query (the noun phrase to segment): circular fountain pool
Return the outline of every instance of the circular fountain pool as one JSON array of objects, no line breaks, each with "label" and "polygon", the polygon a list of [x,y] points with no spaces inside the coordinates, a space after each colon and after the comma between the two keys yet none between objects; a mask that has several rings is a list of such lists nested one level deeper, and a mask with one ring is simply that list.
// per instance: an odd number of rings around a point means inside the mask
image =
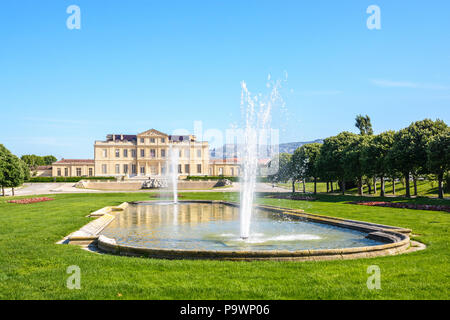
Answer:
[{"label": "circular fountain pool", "polygon": [[394,232],[383,235],[377,225],[364,223],[360,225],[350,222],[321,219],[316,219],[297,214],[293,210],[268,207],[259,207],[253,212],[250,237],[246,239],[239,238],[239,207],[233,204],[210,202],[182,202],[178,204],[159,202],[129,204],[124,211],[116,214],[115,218],[101,233],[99,240],[100,249],[121,254],[154,256],[172,258],[220,258],[229,259],[249,258],[260,259],[277,257],[292,258],[319,256],[325,257],[341,255],[346,252],[350,254],[364,253],[399,247],[399,243],[405,245],[404,240],[410,240],[406,235]]}]

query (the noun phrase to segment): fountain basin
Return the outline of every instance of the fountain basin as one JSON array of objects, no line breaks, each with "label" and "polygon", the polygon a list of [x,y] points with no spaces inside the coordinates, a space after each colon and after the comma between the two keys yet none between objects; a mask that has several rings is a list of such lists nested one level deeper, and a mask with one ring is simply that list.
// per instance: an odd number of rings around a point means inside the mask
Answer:
[{"label": "fountain basin", "polygon": [[[318,260],[363,258],[403,253],[410,248],[409,229],[310,214],[297,210],[261,205],[257,206],[252,224],[252,232],[247,240],[239,239],[239,204],[222,201],[179,201],[178,212],[174,213],[174,205],[168,202],[148,201],[120,205],[122,211],[104,211],[108,216],[103,227],[88,228],[84,230],[95,229],[92,239],[100,250],[113,254],[172,259],[212,259],[235,260]],[[69,236],[68,241],[76,244],[77,238]],[[94,216],[100,216],[97,211]],[[115,219],[109,219],[112,214]]]}]

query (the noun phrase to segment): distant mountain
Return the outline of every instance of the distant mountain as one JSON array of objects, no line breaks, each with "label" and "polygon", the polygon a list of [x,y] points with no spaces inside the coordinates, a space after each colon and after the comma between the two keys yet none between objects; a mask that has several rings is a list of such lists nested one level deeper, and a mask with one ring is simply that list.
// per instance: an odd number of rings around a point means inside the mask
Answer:
[{"label": "distant mountain", "polygon": [[[237,153],[238,147],[233,144],[227,144],[222,147],[210,150],[210,158],[215,159],[232,158],[237,157]],[[279,153],[288,153],[292,154],[295,150],[303,145],[313,143],[323,143],[323,139],[317,139],[313,141],[303,142],[299,142],[283,143],[279,145]],[[224,155],[225,152],[225,157]]]},{"label": "distant mountain", "polygon": [[323,143],[323,139],[317,139],[313,141],[303,142],[299,142],[283,143],[279,145],[279,152],[282,153],[286,153],[293,154],[296,149],[306,144],[317,143]]}]

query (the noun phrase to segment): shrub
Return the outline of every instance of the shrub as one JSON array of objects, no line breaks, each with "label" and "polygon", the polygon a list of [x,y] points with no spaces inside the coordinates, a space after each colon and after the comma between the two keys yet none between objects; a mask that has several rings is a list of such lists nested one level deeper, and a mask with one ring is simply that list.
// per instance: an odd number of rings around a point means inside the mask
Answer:
[{"label": "shrub", "polygon": [[33,177],[29,178],[26,182],[44,182],[48,183],[55,182],[78,182],[81,180],[115,180],[115,178],[113,177],[105,177],[101,176],[103,177]]},{"label": "shrub", "polygon": [[217,180],[221,180],[225,179],[229,180],[233,182],[237,182],[239,179],[239,177],[218,176],[188,176],[187,175],[186,180],[196,181],[200,181]]}]

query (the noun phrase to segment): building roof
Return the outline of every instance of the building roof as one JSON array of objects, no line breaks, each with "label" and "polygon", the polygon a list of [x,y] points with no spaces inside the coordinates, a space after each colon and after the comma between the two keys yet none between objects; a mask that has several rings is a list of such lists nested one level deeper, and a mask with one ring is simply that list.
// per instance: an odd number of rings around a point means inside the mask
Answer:
[{"label": "building roof", "polygon": [[52,168],[52,166],[50,165],[47,165],[43,166],[38,166],[37,165],[36,170],[51,170]]},{"label": "building roof", "polygon": [[94,164],[94,160],[92,159],[60,159],[62,160],[52,163],[55,164],[70,164],[68,163],[75,164]]},{"label": "building roof", "polygon": [[132,142],[137,140],[137,135],[121,134],[108,134],[106,137],[106,141],[128,141]]}]

